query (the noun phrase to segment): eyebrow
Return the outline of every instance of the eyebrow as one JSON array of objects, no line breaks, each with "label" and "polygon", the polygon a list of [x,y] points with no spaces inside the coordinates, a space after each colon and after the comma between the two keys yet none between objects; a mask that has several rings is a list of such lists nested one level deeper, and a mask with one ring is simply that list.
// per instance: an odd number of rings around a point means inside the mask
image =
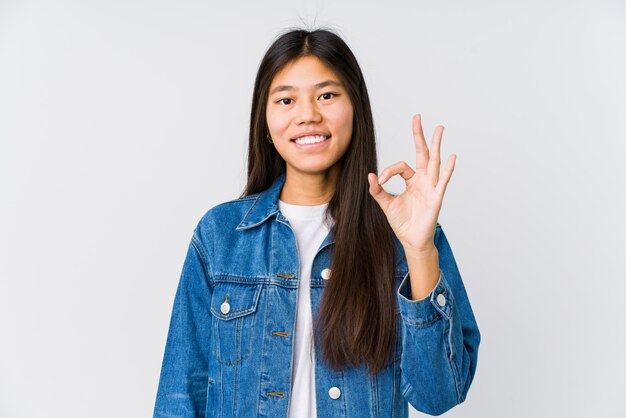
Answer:
[{"label": "eyebrow", "polygon": [[[342,84],[336,81],[332,80],[328,80],[318,83],[313,86],[316,89],[320,89],[327,86],[336,86],[341,88]],[[292,86],[286,85],[281,85],[276,87],[270,92],[270,96],[271,95],[278,92],[285,91],[295,90],[296,88]]]}]

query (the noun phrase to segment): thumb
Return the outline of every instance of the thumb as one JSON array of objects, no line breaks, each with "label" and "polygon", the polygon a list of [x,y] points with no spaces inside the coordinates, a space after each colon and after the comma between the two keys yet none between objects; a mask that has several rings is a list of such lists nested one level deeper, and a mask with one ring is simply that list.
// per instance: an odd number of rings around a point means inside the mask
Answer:
[{"label": "thumb", "polygon": [[386,212],[388,207],[391,200],[393,199],[390,194],[386,192],[383,188],[378,182],[378,176],[374,173],[368,173],[369,192],[386,214]]}]

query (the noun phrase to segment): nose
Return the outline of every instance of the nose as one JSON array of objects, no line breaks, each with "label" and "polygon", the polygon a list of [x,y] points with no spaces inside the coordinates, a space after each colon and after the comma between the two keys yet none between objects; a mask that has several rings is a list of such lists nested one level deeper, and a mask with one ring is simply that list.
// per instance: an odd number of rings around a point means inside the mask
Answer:
[{"label": "nose", "polygon": [[300,105],[298,109],[298,113],[296,119],[297,124],[308,123],[315,123],[321,121],[321,114],[319,110],[315,101],[307,101],[305,100],[300,102]]}]

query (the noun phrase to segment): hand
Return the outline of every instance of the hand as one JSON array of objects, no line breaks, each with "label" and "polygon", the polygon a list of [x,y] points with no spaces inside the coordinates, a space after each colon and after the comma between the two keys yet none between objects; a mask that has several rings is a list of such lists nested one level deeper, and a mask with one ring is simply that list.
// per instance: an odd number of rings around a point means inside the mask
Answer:
[{"label": "hand", "polygon": [[[369,192],[380,206],[385,214],[390,225],[405,249],[409,249],[416,252],[427,251],[434,247],[434,234],[445,191],[453,172],[456,158],[455,154],[450,155],[444,168],[441,179],[439,178],[440,164],[440,146],[444,127],[440,125],[436,128],[432,140],[430,153],[425,140],[421,124],[421,115],[417,114],[412,117],[413,134],[416,150],[416,165],[414,170],[404,161],[400,161],[384,169],[379,177],[374,173],[368,173]],[[382,186],[387,180],[399,173],[406,183],[406,190],[398,196],[394,197],[385,191]]]}]

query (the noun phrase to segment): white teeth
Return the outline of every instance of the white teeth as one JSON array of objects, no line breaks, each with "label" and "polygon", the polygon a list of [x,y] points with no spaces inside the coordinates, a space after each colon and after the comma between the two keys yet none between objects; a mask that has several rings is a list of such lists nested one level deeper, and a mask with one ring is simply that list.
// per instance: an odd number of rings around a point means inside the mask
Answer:
[{"label": "white teeth", "polygon": [[329,137],[326,136],[304,136],[306,137],[301,137],[295,140],[296,143],[301,144],[307,144],[318,143],[323,141]]}]

